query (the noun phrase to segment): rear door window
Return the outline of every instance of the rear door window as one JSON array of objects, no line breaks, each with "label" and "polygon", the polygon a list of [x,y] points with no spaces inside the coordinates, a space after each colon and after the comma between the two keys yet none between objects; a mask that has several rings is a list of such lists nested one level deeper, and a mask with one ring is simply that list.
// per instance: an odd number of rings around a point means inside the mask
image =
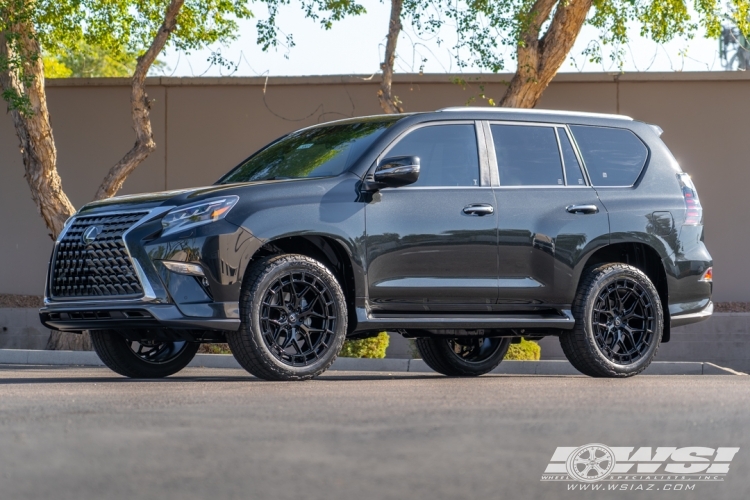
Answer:
[{"label": "rear door window", "polygon": [[630,130],[624,129],[574,125],[570,127],[579,148],[593,186],[632,186],[638,178],[648,158],[648,150],[641,140]]},{"label": "rear door window", "polygon": [[498,167],[501,186],[561,186],[565,185],[559,148],[554,128],[545,126],[508,125],[490,124]]}]

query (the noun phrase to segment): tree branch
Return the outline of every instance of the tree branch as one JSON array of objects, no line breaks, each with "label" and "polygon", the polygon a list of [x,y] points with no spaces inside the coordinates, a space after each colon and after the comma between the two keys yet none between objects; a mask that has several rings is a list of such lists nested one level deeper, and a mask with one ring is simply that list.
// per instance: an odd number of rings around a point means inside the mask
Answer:
[{"label": "tree branch", "polygon": [[403,4],[403,0],[391,0],[391,10],[384,61],[381,65],[382,73],[382,78],[381,87],[377,94],[381,106],[385,113],[391,114],[404,112],[396,96],[392,96],[392,81],[398,38],[402,29],[401,15]]},{"label": "tree branch", "polygon": [[142,162],[156,149],[156,144],[153,139],[150,117],[150,102],[145,91],[145,78],[151,66],[163,49],[176,25],[178,14],[185,0],[171,0],[167,10],[162,24],[148,49],[138,60],[131,84],[131,114],[136,137],[136,141],[132,149],[116,164],[112,167],[97,191],[94,199],[99,200],[111,197],[118,192],[127,178],[135,169]]}]

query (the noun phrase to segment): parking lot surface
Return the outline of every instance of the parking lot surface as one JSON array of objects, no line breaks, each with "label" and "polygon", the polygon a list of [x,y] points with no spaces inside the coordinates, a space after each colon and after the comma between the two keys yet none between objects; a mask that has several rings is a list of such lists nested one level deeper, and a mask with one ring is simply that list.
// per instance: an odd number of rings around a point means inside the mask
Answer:
[{"label": "parking lot surface", "polygon": [[[316,380],[299,383],[262,382],[239,370],[190,368],[169,379],[136,381],[122,378],[103,368],[0,366],[0,498],[5,499],[303,499],[308,500],[433,499],[686,498],[743,499],[750,497],[750,376],[641,376],[624,380],[594,379],[578,376],[486,376],[475,379],[451,379],[430,374],[329,372]],[[664,482],[654,484],[661,489],[600,492],[569,490],[569,483],[540,481],[556,446],[581,446],[589,442],[621,447],[741,447],[723,481],[694,483],[694,491],[664,491]]]}]

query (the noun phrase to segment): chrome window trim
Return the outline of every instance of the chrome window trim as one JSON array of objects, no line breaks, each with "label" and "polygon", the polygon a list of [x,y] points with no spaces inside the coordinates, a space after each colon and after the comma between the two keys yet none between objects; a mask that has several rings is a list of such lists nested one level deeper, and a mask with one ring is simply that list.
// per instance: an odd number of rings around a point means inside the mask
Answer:
[{"label": "chrome window trim", "polygon": [[486,121],[482,121],[482,127],[484,132],[490,171],[490,179],[492,187],[500,187],[499,170],[497,163],[497,159],[489,123]]},{"label": "chrome window trim", "polygon": [[44,305],[59,304],[82,303],[93,305],[98,301],[108,303],[112,301],[124,303],[151,302],[157,300],[154,290],[139,262],[132,254],[127,244],[126,237],[131,231],[142,225],[145,221],[168,211],[176,207],[170,205],[158,207],[149,210],[127,230],[122,234],[123,244],[128,255],[131,260],[136,276],[141,284],[144,293],[141,297],[131,298],[118,298],[114,296],[108,296],[100,298],[76,298],[52,299],[50,292],[50,275],[59,244],[76,219],[83,217],[93,217],[134,214],[145,211],[136,209],[121,211],[99,212],[88,214],[77,213],[71,216],[69,224],[65,227],[56,240],[54,246],[44,294]]},{"label": "chrome window trim", "polygon": [[555,135],[559,157],[560,159],[563,176],[563,181],[565,186],[568,186],[566,167],[564,158],[561,146],[560,138],[558,132],[559,127],[554,127],[553,130]]},{"label": "chrome window trim", "polygon": [[491,186],[491,179],[489,159],[487,154],[486,139],[483,126],[480,121],[474,121],[480,167],[480,183],[478,187],[485,186]]},{"label": "chrome window trim", "polygon": [[396,190],[400,191],[405,190],[464,190],[468,189],[477,190],[489,190],[493,189],[493,186],[407,186],[409,185],[401,187],[388,187],[382,188],[378,191],[392,191]]},{"label": "chrome window trim", "polygon": [[[489,187],[484,184],[485,180],[485,176],[483,172],[482,157],[482,152],[480,148],[480,137],[477,128],[477,120],[463,119],[457,120],[444,120],[424,122],[416,124],[403,131],[390,142],[376,158],[374,163],[368,170],[365,177],[372,176],[379,163],[382,159],[387,157],[388,153],[404,138],[412,132],[418,129],[431,126],[458,125],[473,125],[477,142],[477,148],[480,186],[451,186],[464,189],[468,188]],[[383,188],[386,189],[406,189],[410,186],[395,188]],[[412,186],[413,190],[419,188],[419,186]],[[434,187],[443,188],[443,186],[429,186]]]}]

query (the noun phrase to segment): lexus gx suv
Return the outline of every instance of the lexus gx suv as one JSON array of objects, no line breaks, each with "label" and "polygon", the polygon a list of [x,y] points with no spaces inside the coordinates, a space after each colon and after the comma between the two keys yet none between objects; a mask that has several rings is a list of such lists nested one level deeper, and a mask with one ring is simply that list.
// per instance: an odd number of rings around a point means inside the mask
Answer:
[{"label": "lexus gx suv", "polygon": [[97,355],[115,372],[130,377],[165,377],[188,365],[202,342],[227,342],[239,363],[251,374],[266,380],[305,380],[320,374],[332,365],[346,339],[363,339],[385,331],[414,339],[423,359],[433,370],[448,376],[478,376],[496,368],[513,342],[556,335],[569,361],[583,374],[598,377],[629,377],[646,369],[674,327],[702,320],[712,315],[712,260],[704,244],[702,208],[695,187],[660,138],[661,128],[622,116],[531,110],[459,108],[434,112],[349,119],[305,128],[280,138],[253,154],[209,187],[120,197],[87,204],[70,219],[54,245],[40,320],[49,328],[70,332],[90,332]]}]

